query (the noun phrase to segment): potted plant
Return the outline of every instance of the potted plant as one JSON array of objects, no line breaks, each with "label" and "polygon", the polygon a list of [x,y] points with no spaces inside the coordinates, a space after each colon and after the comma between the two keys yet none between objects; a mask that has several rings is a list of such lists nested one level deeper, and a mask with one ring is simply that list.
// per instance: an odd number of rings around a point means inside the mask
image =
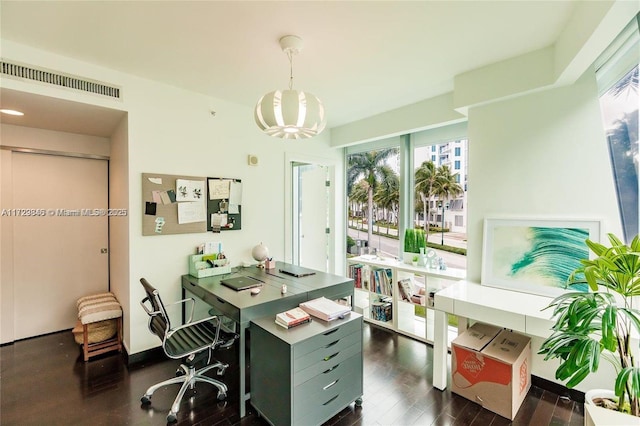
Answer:
[{"label": "potted plant", "polygon": [[408,264],[411,264],[413,259],[414,255],[420,253],[421,248],[424,250],[426,243],[424,230],[420,229],[406,228],[404,235],[404,248],[403,261]]},{"label": "potted plant", "polygon": [[545,355],[545,360],[559,358],[560,362],[555,375],[558,380],[566,381],[567,388],[573,388],[590,374],[597,371],[602,357],[614,365],[617,375],[612,385],[615,396],[613,403],[616,410],[640,417],[640,367],[636,364],[633,352],[637,350],[637,341],[632,344],[632,335],[636,340],[640,334],[640,312],[633,307],[633,298],[640,295],[640,239],[637,235],[628,246],[613,234],[608,234],[610,248],[589,239],[585,242],[596,258],[581,260],[582,266],[573,271],[567,281],[568,287],[587,284],[590,292],[568,292],[554,299],[550,304],[555,322],[552,335],[543,342],[538,353]]}]

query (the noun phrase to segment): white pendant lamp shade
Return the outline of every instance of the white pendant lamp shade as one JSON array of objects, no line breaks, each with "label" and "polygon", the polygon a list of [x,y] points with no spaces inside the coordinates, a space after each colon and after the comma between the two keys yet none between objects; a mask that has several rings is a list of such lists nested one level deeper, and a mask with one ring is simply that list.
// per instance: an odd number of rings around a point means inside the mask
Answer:
[{"label": "white pendant lamp shade", "polygon": [[290,77],[289,90],[278,90],[268,93],[261,97],[256,106],[254,117],[257,125],[262,131],[271,136],[286,139],[297,139],[310,138],[322,132],[326,125],[325,111],[322,102],[311,93],[293,89],[293,72],[292,57],[302,49],[302,41],[299,37],[290,35],[280,38],[281,49],[288,55],[291,70]]},{"label": "white pendant lamp shade", "polygon": [[296,90],[278,90],[265,94],[258,102],[255,109],[255,121],[259,128],[268,135],[286,139],[294,139],[309,138],[317,135],[325,128],[326,122],[323,104],[317,97],[310,93]]}]

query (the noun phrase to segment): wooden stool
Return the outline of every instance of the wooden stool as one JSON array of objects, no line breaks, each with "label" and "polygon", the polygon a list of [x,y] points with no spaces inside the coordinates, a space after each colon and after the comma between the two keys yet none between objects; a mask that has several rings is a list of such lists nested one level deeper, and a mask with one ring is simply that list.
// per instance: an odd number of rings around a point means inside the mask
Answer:
[{"label": "wooden stool", "polygon": [[[79,335],[80,331],[82,332],[82,341],[84,361],[88,361],[90,357],[116,350],[122,352],[122,310],[121,306],[114,295],[108,292],[83,297],[77,300],[78,316],[79,322],[74,330],[74,335]],[[113,321],[116,321],[115,330],[111,326]]]}]

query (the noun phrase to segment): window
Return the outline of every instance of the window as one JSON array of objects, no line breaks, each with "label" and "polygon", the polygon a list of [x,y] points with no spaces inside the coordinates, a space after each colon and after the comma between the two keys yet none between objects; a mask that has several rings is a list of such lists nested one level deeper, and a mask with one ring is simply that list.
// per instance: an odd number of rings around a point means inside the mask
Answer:
[{"label": "window", "polygon": [[461,148],[459,147],[455,147],[455,155],[456,157],[460,157],[461,153]]},{"label": "window", "polygon": [[640,162],[638,135],[639,121],[638,106],[640,102],[638,82],[640,58],[640,38],[638,26],[639,14],[606,50],[596,63],[596,74],[600,91],[600,105],[609,151],[611,164],[615,181],[619,212],[623,230],[624,238],[628,243],[638,233],[639,225],[638,167]]},{"label": "window", "polygon": [[357,152],[347,155],[347,197],[348,215],[347,250],[349,254],[358,254],[375,249],[382,255],[393,257],[398,256],[398,236],[400,205],[399,146],[387,147],[383,146],[363,152]]},{"label": "window", "polygon": [[[444,227],[450,233],[466,234],[466,225],[458,226],[450,206],[455,206],[457,213],[464,215],[463,201],[466,197],[466,169],[467,141],[464,137],[466,133],[466,123],[453,125],[351,147],[346,150],[347,178],[347,255],[361,254],[365,248],[378,250],[382,255],[394,258],[402,256],[401,243],[407,227],[420,227],[429,231],[431,241],[440,244],[441,240],[447,240],[447,234],[441,235],[434,231],[443,228],[443,215],[442,206],[444,205]],[[418,177],[424,178],[429,176],[417,176],[420,168],[422,174],[432,170],[439,183],[428,190],[424,181],[418,182]],[[456,262],[452,261],[448,266],[466,269],[466,256]],[[455,151],[460,153],[459,159],[454,161],[444,161]],[[458,239],[466,243],[466,238]],[[402,203],[406,205],[403,212]]]}]

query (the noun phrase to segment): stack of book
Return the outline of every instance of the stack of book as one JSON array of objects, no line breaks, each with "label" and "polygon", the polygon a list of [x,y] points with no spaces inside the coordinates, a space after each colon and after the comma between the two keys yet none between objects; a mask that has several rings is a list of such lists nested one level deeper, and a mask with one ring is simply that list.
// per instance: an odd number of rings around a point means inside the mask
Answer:
[{"label": "stack of book", "polygon": [[374,320],[385,322],[392,320],[392,302],[391,298],[387,297],[381,297],[379,301],[372,302],[371,307],[371,315]]},{"label": "stack of book", "polygon": [[296,307],[287,311],[279,313],[276,316],[275,323],[285,328],[291,328],[311,321],[311,318],[309,314],[300,308]]},{"label": "stack of book", "polygon": [[343,317],[351,311],[351,307],[331,300],[323,297],[301,303],[299,307],[311,315],[326,321],[331,321]]}]

